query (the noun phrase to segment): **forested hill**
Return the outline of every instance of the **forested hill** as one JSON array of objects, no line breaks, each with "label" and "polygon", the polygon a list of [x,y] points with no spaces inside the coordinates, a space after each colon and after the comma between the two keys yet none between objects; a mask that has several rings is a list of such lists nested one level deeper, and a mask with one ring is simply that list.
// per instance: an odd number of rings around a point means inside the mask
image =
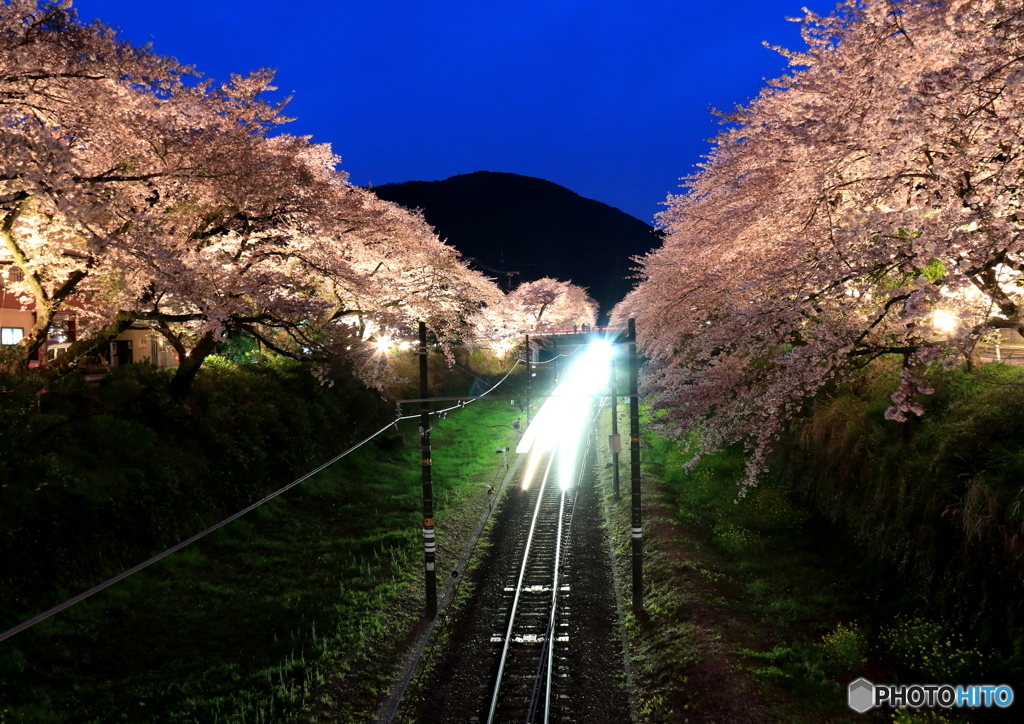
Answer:
[{"label": "forested hill", "polygon": [[605,315],[634,286],[632,256],[646,253],[660,243],[659,234],[651,226],[607,204],[581,196],[551,181],[508,173],[481,171],[432,182],[414,181],[384,185],[372,189],[378,196],[410,208],[420,208],[441,237],[474,262],[474,267],[497,279],[506,291],[517,283],[549,276],[587,287]]}]

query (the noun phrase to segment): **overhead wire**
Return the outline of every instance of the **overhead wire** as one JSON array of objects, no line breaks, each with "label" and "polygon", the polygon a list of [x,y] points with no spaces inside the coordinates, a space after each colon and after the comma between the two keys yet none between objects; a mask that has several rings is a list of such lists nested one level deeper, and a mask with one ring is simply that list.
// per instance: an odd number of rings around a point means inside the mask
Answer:
[{"label": "overhead wire", "polygon": [[[428,414],[441,414],[453,410],[462,408],[471,403],[487,395],[499,386],[510,376],[517,366],[524,362],[518,358],[505,376],[489,389],[477,396],[461,401],[459,404],[442,410],[432,411]],[[414,417],[419,417],[419,414],[411,416]]]},{"label": "overhead wire", "polygon": [[[229,517],[182,541],[164,551],[129,569],[7,630],[0,633],[0,641],[7,639],[57,614],[169,556],[243,516],[289,490],[353,452],[401,421],[421,417],[418,413],[413,415],[399,416],[387,425],[315,469]],[[522,361],[518,359],[505,376],[480,396],[488,394],[504,382]],[[433,416],[464,407],[475,398],[442,410],[428,412]]]},{"label": "overhead wire", "polygon": [[532,362],[532,366],[538,366],[550,363],[562,357],[569,357],[573,355],[571,354],[561,353],[547,360],[542,361]]}]

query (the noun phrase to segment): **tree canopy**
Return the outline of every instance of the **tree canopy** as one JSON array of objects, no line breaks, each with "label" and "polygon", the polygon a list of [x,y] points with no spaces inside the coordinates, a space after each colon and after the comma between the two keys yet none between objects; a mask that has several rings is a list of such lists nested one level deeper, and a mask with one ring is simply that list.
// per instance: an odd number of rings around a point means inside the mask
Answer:
[{"label": "tree canopy", "polygon": [[765,452],[786,421],[828,382],[884,354],[903,358],[902,380],[886,416],[897,421],[922,412],[918,396],[930,392],[924,376],[929,367],[971,363],[984,336],[1001,327],[1024,331],[1024,257],[1020,187],[1024,168],[1024,8],[1001,0],[957,0],[945,3],[898,0],[846,0],[828,17],[804,16],[805,52],[784,51],[795,70],[770,84],[753,103],[722,115],[726,126],[700,170],[687,179],[683,194],[671,196],[659,222],[668,234],[664,246],[642,259],[644,281],[619,307],[617,315],[635,314],[659,403],[682,428],[701,424],[704,450],[745,439],[752,447],[747,483],[763,468]]},{"label": "tree canopy", "polygon": [[279,132],[284,104],[265,101],[273,75],[264,69],[218,85],[172,59],[120,41],[108,26],[81,23],[67,1],[7,0],[0,5],[0,223],[4,243],[0,260],[22,271],[6,285],[36,311],[36,324],[15,349],[13,362],[23,362],[43,344],[57,312],[75,312],[80,336],[67,359],[88,351],[140,320],[153,325],[180,353],[179,376],[184,387],[223,334],[243,330],[280,353],[312,360],[367,353],[364,341],[385,329],[398,333],[423,318],[441,341],[465,334],[469,315],[502,297],[494,283],[465,266],[454,249],[441,242],[419,213],[411,212],[350,184],[329,146]]},{"label": "tree canopy", "polygon": [[568,327],[597,324],[598,304],[583,287],[546,277],[535,281],[521,284],[507,295],[484,308],[473,319],[476,337],[482,340],[501,343],[534,331],[564,329]]}]

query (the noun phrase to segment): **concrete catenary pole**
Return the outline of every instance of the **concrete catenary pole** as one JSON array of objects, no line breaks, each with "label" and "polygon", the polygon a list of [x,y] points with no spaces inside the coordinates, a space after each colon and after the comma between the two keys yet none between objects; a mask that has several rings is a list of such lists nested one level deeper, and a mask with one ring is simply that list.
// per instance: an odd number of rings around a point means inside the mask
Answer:
[{"label": "concrete catenary pole", "polygon": [[554,388],[558,383],[558,372],[559,364],[558,360],[559,354],[558,340],[557,333],[553,333],[551,337],[553,345],[553,352],[554,356],[552,361],[553,373],[553,378],[549,390]]},{"label": "concrete catenary pole", "polygon": [[431,446],[430,441],[430,403],[425,401],[429,396],[427,372],[428,351],[426,325],[422,320],[419,324],[419,346],[420,396],[422,400],[420,421],[423,522],[422,530],[425,559],[425,582],[426,614],[428,618],[434,618],[437,612],[436,557],[435,535],[432,488]]},{"label": "concrete catenary pole", "polygon": [[530,396],[532,392],[532,367],[530,343],[530,339],[529,334],[525,334],[525,352],[526,374],[526,390],[527,394],[526,403],[526,428],[529,428],[530,418],[530,407],[531,403]]},{"label": "concrete catenary pole", "polygon": [[616,355],[614,353],[611,360],[611,381],[610,385],[611,399],[611,422],[613,473],[613,497],[617,502],[620,498],[620,478],[619,459],[620,441],[618,427],[617,394],[618,390],[617,377]]},{"label": "concrete catenary pole", "polygon": [[633,594],[632,607],[635,614],[643,613],[643,539],[641,497],[639,404],[638,391],[638,369],[635,319],[628,320],[630,408],[630,445],[631,467],[631,521]]}]

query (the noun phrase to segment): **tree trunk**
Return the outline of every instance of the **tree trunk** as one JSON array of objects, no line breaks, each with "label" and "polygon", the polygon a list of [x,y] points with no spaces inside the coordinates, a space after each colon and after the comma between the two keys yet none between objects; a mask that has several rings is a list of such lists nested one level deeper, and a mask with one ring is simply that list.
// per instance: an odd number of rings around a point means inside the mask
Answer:
[{"label": "tree trunk", "polygon": [[[32,197],[23,191],[15,201],[14,207],[7,210],[0,225],[0,232],[4,245],[14,264],[23,274],[23,280],[29,287],[34,303],[34,309],[36,320],[32,328],[19,344],[19,356],[17,360],[20,367],[26,366],[29,360],[46,342],[51,324],[61,306],[75,291],[79,283],[87,276],[88,272],[81,269],[72,271],[52,293],[48,293],[43,285],[39,270],[35,268],[19,244],[14,232],[15,223],[27,209],[32,201]],[[92,267],[91,259],[86,266]]]},{"label": "tree trunk", "polygon": [[216,340],[211,332],[207,332],[200,340],[191,351],[184,355],[179,354],[179,365],[176,373],[170,384],[169,391],[174,399],[180,400],[188,395],[193,381],[207,356],[213,352],[215,348]]},{"label": "tree trunk", "polygon": [[974,372],[980,370],[982,365],[982,360],[975,347],[972,347],[966,354],[966,364],[968,372]]}]

